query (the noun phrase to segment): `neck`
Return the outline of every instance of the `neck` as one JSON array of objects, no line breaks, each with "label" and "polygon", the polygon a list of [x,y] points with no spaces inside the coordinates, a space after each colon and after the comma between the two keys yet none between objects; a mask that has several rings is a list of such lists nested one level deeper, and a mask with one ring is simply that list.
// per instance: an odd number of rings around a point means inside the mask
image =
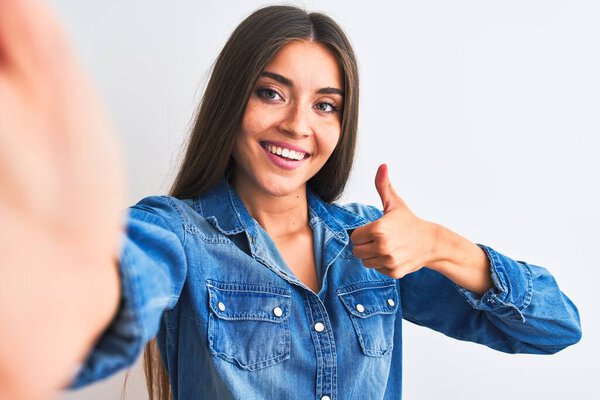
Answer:
[{"label": "neck", "polygon": [[260,189],[248,180],[238,179],[232,178],[232,184],[238,194],[252,217],[273,237],[289,235],[296,233],[308,227],[308,205],[306,193],[306,185],[303,185],[293,192],[280,196],[275,196]]}]

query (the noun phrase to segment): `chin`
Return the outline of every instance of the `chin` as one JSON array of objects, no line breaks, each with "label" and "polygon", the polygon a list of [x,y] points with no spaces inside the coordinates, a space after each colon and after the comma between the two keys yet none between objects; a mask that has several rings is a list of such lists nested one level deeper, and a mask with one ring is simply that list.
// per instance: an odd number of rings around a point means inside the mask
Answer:
[{"label": "chin", "polygon": [[268,179],[270,178],[263,179],[262,185],[263,189],[271,195],[277,197],[281,197],[289,195],[297,191],[303,186],[304,188],[305,182],[294,182],[290,180],[283,177],[276,177],[273,179]]}]

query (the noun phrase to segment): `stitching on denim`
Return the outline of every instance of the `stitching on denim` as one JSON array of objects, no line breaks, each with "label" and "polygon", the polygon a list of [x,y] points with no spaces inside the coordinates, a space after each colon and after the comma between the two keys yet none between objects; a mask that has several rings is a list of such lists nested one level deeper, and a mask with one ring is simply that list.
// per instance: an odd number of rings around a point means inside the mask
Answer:
[{"label": "stitching on denim", "polygon": [[[381,280],[377,281],[369,281],[359,282],[349,285],[343,287],[337,290],[338,295],[342,295],[351,294],[359,291],[371,289],[382,289],[396,286],[396,283],[394,281],[386,280]],[[346,290],[346,289],[354,286],[359,286],[353,290]],[[377,283],[383,283],[380,285],[368,286],[368,284],[375,284]]]},{"label": "stitching on denim", "polygon": [[260,361],[244,364],[237,358],[235,356],[231,356],[223,352],[211,349],[214,354],[230,362],[234,362],[240,367],[247,370],[252,371],[276,364],[289,358],[289,350],[284,349],[284,353],[272,356]]},{"label": "stitching on denim", "polygon": [[[290,358],[290,350],[291,350],[289,342],[286,342],[283,347],[283,352],[280,354],[276,354],[262,360],[244,364],[237,358],[217,349],[215,345],[215,341],[217,333],[217,327],[219,323],[214,317],[213,314],[209,314],[209,348],[212,354],[224,359],[229,362],[237,364],[240,368],[251,371],[270,366],[286,360]],[[278,330],[283,330],[284,335],[289,335],[289,325],[286,320],[284,323]]]},{"label": "stitching on denim", "polygon": [[289,275],[287,272],[281,269],[273,267],[274,262],[270,258],[267,253],[264,252],[259,249],[254,255],[254,258],[269,269],[279,276],[286,280],[287,282],[298,285],[304,288],[308,288],[294,276]]},{"label": "stitching on denim", "polygon": [[266,291],[256,290],[249,290],[229,289],[225,289],[219,288],[215,286],[209,285],[209,287],[213,287],[213,288],[217,289],[217,291],[243,293],[265,294],[280,297],[292,298],[290,294],[283,294]]},{"label": "stitching on denim", "polygon": [[321,222],[332,235],[326,242],[326,244],[334,237],[338,238],[337,233],[337,231],[335,231],[327,224],[321,219]]},{"label": "stitching on denim", "polygon": [[187,216],[183,212],[173,197],[169,196],[160,196],[167,200],[171,207],[175,209],[179,217],[179,221],[181,225],[182,229],[182,237],[180,240],[183,246],[185,246],[187,238],[186,231],[186,227],[189,223]]},{"label": "stitching on denim", "polygon": [[[369,356],[373,356],[377,357],[382,356],[390,352],[393,347],[393,343],[384,349],[376,348],[372,348],[367,345],[366,340],[362,332],[367,330],[366,326],[363,328],[361,324],[364,323],[365,319],[359,318],[355,318],[354,313],[349,313],[351,314],[350,318],[356,333],[359,339],[360,344],[364,354]],[[384,334],[383,338],[385,341],[386,337]],[[390,315],[389,313],[384,315]]]},{"label": "stitching on denim", "polygon": [[234,200],[231,186],[227,183],[227,188],[229,196],[230,205],[231,207],[234,211],[238,221],[243,230],[244,227],[245,229],[245,225],[235,204]]},{"label": "stitching on denim", "polygon": [[197,213],[198,212],[201,216],[204,216],[204,212],[202,206],[199,196],[195,196],[192,200],[193,204],[193,207]]},{"label": "stitching on denim", "polygon": [[531,267],[527,263],[523,263],[527,277],[527,285],[525,297],[523,304],[523,305],[520,309],[521,311],[525,309],[530,303],[532,299],[533,291],[533,283]]},{"label": "stitching on denim", "polygon": [[340,253],[340,256],[339,256],[341,259],[345,259],[349,260],[354,259],[358,260],[358,259],[350,249],[351,248],[347,247]]},{"label": "stitching on denim", "polygon": [[[361,313],[355,310],[353,306],[358,301],[350,301],[355,299],[353,294],[360,290],[344,293],[338,293],[338,295],[349,312],[353,315],[361,319],[366,319],[376,315],[384,315],[395,314],[399,307],[399,300],[396,285],[388,286],[377,288],[368,288],[371,289],[380,289],[382,288],[393,287],[392,293],[393,299],[395,302],[394,306],[390,307],[382,302],[382,305],[369,306],[369,310],[366,309]],[[346,300],[346,295],[350,299]]]},{"label": "stitching on denim", "polygon": [[291,297],[291,291],[290,289],[274,286],[263,284],[255,284],[227,283],[208,279],[205,284],[210,287],[213,287],[218,290],[227,291],[243,292],[254,293],[262,293],[275,295],[285,297]]},{"label": "stitching on denim", "polygon": [[489,255],[492,260],[492,266],[491,266],[494,270],[502,287],[501,288],[502,292],[507,296],[509,295],[509,288],[507,283],[505,279],[506,268],[500,259],[499,254],[495,253],[490,253],[486,247],[485,252]]},{"label": "stitching on denim", "polygon": [[[249,320],[270,322],[276,324],[285,323],[289,318],[291,314],[291,295],[282,294],[270,292],[261,292],[244,290],[226,289],[221,289],[210,284],[214,281],[208,280],[206,284],[209,295],[209,306],[213,313],[220,319],[231,321],[249,321]],[[272,310],[263,310],[240,312],[220,311],[215,306],[215,302],[218,301],[218,292],[221,290],[227,292],[237,293],[258,294],[261,296],[266,295],[277,300],[279,306],[283,308],[283,316],[277,317],[272,314]]]},{"label": "stitching on denim", "polygon": [[498,296],[494,296],[500,304],[513,309],[516,310],[516,311],[520,318],[510,317],[510,319],[517,320],[521,320],[522,324],[526,322],[526,319],[520,309],[515,305],[511,303],[506,302],[496,297]]},{"label": "stitching on denim", "polygon": [[221,227],[218,222],[217,218],[214,216],[209,216],[204,218],[207,221],[213,221],[212,224],[222,233],[226,235],[238,234],[239,233],[244,231],[244,228],[241,226],[239,226],[234,229],[230,230],[226,230]]},{"label": "stitching on denim", "polygon": [[337,204],[333,203],[329,204],[335,208],[346,214],[359,219],[359,221],[353,224],[348,225],[346,224],[341,223],[342,226],[346,229],[352,229],[358,226],[360,226],[370,222],[370,221],[366,219],[361,215],[352,211],[349,210]]},{"label": "stitching on denim", "polygon": [[204,234],[200,231],[198,231],[197,235],[204,243],[211,244],[224,244],[233,245],[233,243],[229,238],[221,236],[208,236]]},{"label": "stitching on denim", "polygon": [[357,291],[371,289],[378,289],[396,286],[396,281],[391,279],[379,279],[377,280],[368,280],[355,282],[344,286],[336,290],[338,295],[343,294],[349,294],[353,293]]},{"label": "stitching on denim", "polygon": [[[317,303],[316,312],[320,315],[319,319],[324,323],[327,322],[326,329],[328,343],[331,350],[331,358],[332,360],[330,370],[330,375],[333,376],[336,361],[335,346],[332,329],[331,328],[331,324],[325,310],[325,306],[324,306],[319,298],[316,299],[318,300],[314,302]],[[321,332],[316,334],[320,344],[322,343],[320,335],[324,334]],[[325,365],[325,359],[323,356],[323,361]],[[321,387],[321,392],[323,389]]]},{"label": "stitching on denim", "polygon": [[[333,393],[337,390],[334,386],[334,381],[336,373],[337,357],[335,343],[333,335],[333,330],[331,326],[331,323],[325,311],[321,311],[324,315],[323,319],[327,318],[328,324],[331,329],[327,329],[327,334],[330,346],[331,356],[330,354],[331,360],[331,367],[330,371],[331,387],[330,393],[331,397],[335,397]],[[325,306],[323,304],[323,310],[325,310]]]},{"label": "stitching on denim", "polygon": [[310,325],[309,328],[315,349],[316,356],[317,360],[317,374],[316,391],[315,396],[319,396],[322,391],[323,383],[323,367],[322,369],[323,359],[324,359],[320,341],[318,337],[318,333],[313,328],[315,324],[315,320],[312,309],[311,304],[310,293],[307,293],[304,298],[305,306],[309,320]]},{"label": "stitching on denim", "polygon": [[201,232],[196,226],[192,224],[187,224],[189,225],[184,225],[184,229],[187,230],[185,231],[191,234],[198,234]]},{"label": "stitching on denim", "polygon": [[[312,210],[313,214],[316,216],[312,219],[318,219],[319,222],[330,232],[331,232],[334,237],[338,237],[337,234],[338,232],[332,229],[319,215],[309,204],[309,209]],[[325,246],[331,240],[331,236],[325,243]],[[348,243],[343,239],[346,239],[346,235],[343,236],[345,237],[341,240],[345,243]]]}]

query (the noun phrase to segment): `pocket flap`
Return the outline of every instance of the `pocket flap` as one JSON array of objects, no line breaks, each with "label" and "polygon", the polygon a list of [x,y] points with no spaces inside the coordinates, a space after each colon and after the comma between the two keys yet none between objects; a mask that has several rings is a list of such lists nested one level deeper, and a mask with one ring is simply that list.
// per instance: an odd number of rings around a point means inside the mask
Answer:
[{"label": "pocket flap", "polygon": [[349,312],[353,315],[360,318],[367,318],[373,315],[380,314],[395,314],[399,306],[399,298],[395,280],[383,280],[381,281],[372,281],[357,283],[337,290],[338,295]]},{"label": "pocket flap", "polygon": [[291,290],[269,285],[226,283],[208,280],[206,284],[209,295],[209,306],[213,313],[219,318],[227,320],[254,320],[267,321],[275,323],[280,323],[288,319],[291,311]]}]

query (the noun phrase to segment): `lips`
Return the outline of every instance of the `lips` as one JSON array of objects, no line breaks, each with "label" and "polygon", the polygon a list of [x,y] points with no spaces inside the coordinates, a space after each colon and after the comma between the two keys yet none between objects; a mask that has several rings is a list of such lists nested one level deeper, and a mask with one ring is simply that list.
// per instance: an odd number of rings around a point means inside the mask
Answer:
[{"label": "lips", "polygon": [[263,148],[268,149],[270,145],[273,148],[280,148],[281,152],[277,151],[276,153],[280,155],[284,152],[282,151],[288,149],[287,153],[292,152],[303,155],[304,160],[310,156],[310,154],[308,151],[299,146],[292,144],[279,141],[261,141],[260,144]]},{"label": "lips", "polygon": [[[275,145],[275,143],[280,144],[282,142],[259,142],[267,158],[276,166],[282,169],[289,170],[294,170],[302,165],[310,155],[302,150],[294,150],[294,149],[300,149],[296,146],[280,147]],[[290,147],[295,148],[290,150]]]}]

